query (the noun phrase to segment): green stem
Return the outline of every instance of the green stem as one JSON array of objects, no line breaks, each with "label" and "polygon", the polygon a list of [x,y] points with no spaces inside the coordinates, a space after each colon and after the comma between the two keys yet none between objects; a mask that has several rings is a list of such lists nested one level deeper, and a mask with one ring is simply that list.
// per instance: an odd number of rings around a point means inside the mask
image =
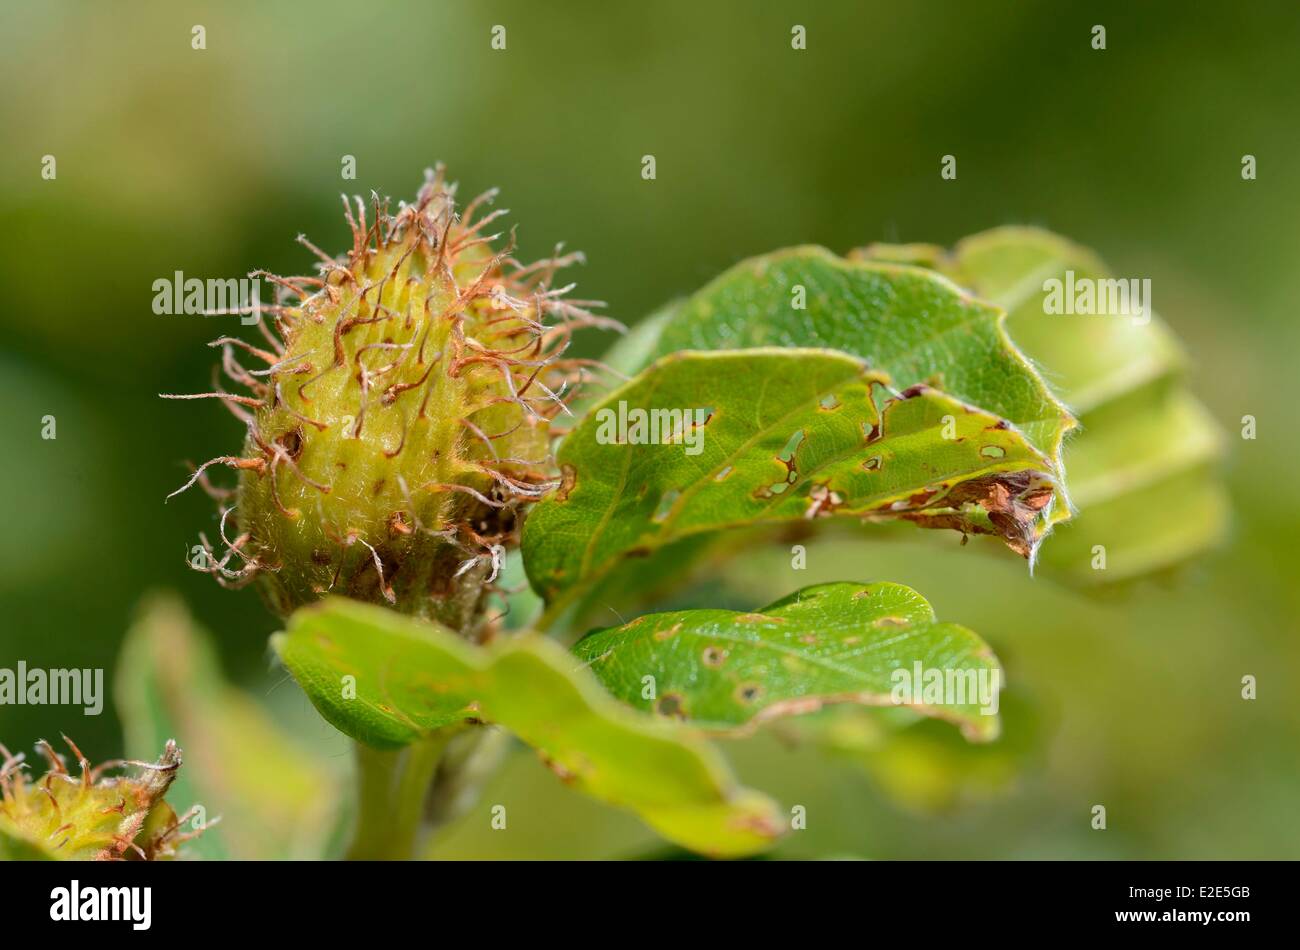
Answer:
[{"label": "green stem", "polygon": [[577,593],[577,588],[573,588],[560,595],[548,605],[544,609],[540,616],[529,627],[537,633],[549,634],[553,626],[565,613],[571,605]]},{"label": "green stem", "polygon": [[358,814],[347,858],[355,860],[410,860],[416,855],[417,839],[422,831],[424,800],[444,749],[456,728],[437,731],[428,737],[398,750],[377,750],[360,743],[355,743],[358,784]]},{"label": "green stem", "polygon": [[472,807],[483,787],[500,765],[510,745],[510,734],[498,727],[482,725],[474,727],[456,737],[444,756],[433,784],[426,799],[424,812],[426,824],[434,830],[451,822]]}]

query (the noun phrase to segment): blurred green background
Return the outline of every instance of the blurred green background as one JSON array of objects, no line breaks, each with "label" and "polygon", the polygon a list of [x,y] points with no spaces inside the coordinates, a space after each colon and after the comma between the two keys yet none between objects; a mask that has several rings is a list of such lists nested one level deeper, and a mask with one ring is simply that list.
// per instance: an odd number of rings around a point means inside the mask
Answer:
[{"label": "blurred green background", "polygon": [[[293,239],[300,231],[333,253],[345,243],[338,192],[411,197],[426,166],[444,160],[466,196],[498,184],[527,259],[561,242],[587,252],[578,290],[629,323],[750,254],[808,241],[840,251],[875,240],[943,242],[1002,223],[1038,223],[1095,248],[1120,273],[1152,276],[1158,307],[1194,357],[1193,388],[1227,429],[1235,524],[1229,545],[1174,577],[1096,600],[1026,576],[1022,565],[965,551],[945,536],[809,550],[809,570],[796,577],[781,556],[726,596],[755,606],[797,584],[839,579],[904,581],[990,640],[1051,727],[1044,752],[1001,794],[921,816],[848,760],[828,761],[769,736],[728,747],[746,780],[808,810],[808,828],[781,846],[789,856],[1300,858],[1300,643],[1299,504],[1287,481],[1297,462],[1293,408],[1300,394],[1294,268],[1300,244],[1300,17],[1290,3],[1242,5],[998,3],[574,2],[6,4],[0,14],[0,303],[4,529],[0,533],[0,665],[109,669],[136,604],[148,589],[175,588],[219,640],[226,671],[255,695],[269,699],[345,772],[348,747],[268,665],[264,642],[277,625],[254,592],[226,593],[184,563],[200,529],[215,533],[214,506],[197,491],[162,504],[186,476],[182,463],[235,450],[243,430],[218,404],[159,401],[157,393],[205,390],[217,354],[203,344],[235,326],[233,319],[154,315],[151,284],[158,277],[308,272],[312,259]],[[634,819],[579,799],[521,751],[437,851],[444,856],[583,857],[644,852],[656,843]],[[65,730],[96,760],[122,752],[116,716],[49,707],[0,707],[0,741],[17,748]],[[484,810],[495,801],[510,805],[510,833],[489,833]],[[940,180],[940,156],[957,156],[958,180]],[[1258,440],[1239,440],[1240,418],[1258,417]],[[1243,674],[1259,678],[1258,700],[1239,698]],[[1258,181],[1240,179],[1245,153],[1258,156]],[[41,416],[57,416],[58,440],[41,440]],[[1107,806],[1108,830],[1090,829],[1090,808]],[[492,25],[507,26],[507,50],[489,48]],[[807,51],[789,47],[794,23],[807,27]],[[642,155],[656,156],[658,180],[641,180]],[[357,180],[340,180],[342,156],[356,156]],[[1089,47],[1095,23],[1107,26],[1107,50]],[[207,50],[191,50],[192,25],[206,26]],[[44,154],[57,157],[57,180],[41,180]],[[594,356],[609,342],[589,334],[580,351]]]}]

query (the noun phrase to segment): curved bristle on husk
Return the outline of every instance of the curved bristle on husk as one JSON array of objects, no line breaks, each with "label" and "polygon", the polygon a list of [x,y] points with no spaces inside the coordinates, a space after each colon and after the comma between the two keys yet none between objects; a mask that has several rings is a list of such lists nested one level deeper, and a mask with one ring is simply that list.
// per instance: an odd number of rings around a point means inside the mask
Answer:
[{"label": "curved bristle on husk", "polygon": [[[563,358],[574,328],[617,325],[588,311],[596,302],[570,300],[551,283],[556,271],[581,257],[570,253],[525,266],[513,258],[513,233],[498,251],[488,228],[503,212],[480,214],[495,196],[489,191],[456,214],[454,192],[440,169],[428,172],[415,202],[390,213],[388,201],[343,198],[353,246],[337,259],[299,238],[320,259],[318,276],[285,278],[259,273],[277,289],[257,344],[222,336],[222,370],[248,394],[214,393],[248,428],[240,456],[220,456],[198,467],[185,487],[199,483],[222,498],[220,551],[210,551],[203,568],[232,587],[257,579],[281,615],[331,591],[441,620],[468,633],[505,549],[516,543],[521,510],[555,485],[551,423],[584,381],[590,361]],[[237,492],[219,492],[207,484],[205,471],[218,464],[240,472]]]}]

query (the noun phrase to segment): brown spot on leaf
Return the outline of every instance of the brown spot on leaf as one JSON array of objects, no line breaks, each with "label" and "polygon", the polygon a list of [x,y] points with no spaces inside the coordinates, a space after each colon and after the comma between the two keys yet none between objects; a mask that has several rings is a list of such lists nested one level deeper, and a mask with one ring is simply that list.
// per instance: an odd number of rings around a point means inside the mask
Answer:
[{"label": "brown spot on leaf", "polygon": [[702,656],[702,660],[705,666],[716,669],[722,666],[728,654],[727,651],[716,646],[709,646],[704,649]]},{"label": "brown spot on leaf", "polygon": [[684,720],[686,716],[684,697],[677,693],[665,693],[658,698],[655,707],[655,712],[662,716]]},{"label": "brown spot on leaf", "polygon": [[653,638],[658,641],[664,641],[669,639],[676,635],[682,628],[682,623],[678,622],[670,627],[657,631],[653,634]]},{"label": "brown spot on leaf", "polygon": [[577,780],[578,776],[573,772],[552,758],[539,752],[539,757],[545,766],[556,775],[563,784],[568,785],[574,784]]}]

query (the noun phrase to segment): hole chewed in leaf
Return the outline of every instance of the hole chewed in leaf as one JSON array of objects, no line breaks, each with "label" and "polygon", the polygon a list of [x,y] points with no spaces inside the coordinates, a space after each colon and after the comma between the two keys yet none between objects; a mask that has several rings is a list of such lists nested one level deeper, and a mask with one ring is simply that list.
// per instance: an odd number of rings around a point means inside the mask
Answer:
[{"label": "hole chewed in leaf", "polygon": [[793,481],[797,476],[797,466],[796,455],[805,438],[805,433],[803,429],[798,429],[792,434],[780,453],[776,456],[776,460],[787,469],[787,481]]},{"label": "hole chewed in leaf", "polygon": [[673,488],[663,493],[652,517],[655,522],[664,522],[669,516],[675,503],[680,496],[681,492]]}]

